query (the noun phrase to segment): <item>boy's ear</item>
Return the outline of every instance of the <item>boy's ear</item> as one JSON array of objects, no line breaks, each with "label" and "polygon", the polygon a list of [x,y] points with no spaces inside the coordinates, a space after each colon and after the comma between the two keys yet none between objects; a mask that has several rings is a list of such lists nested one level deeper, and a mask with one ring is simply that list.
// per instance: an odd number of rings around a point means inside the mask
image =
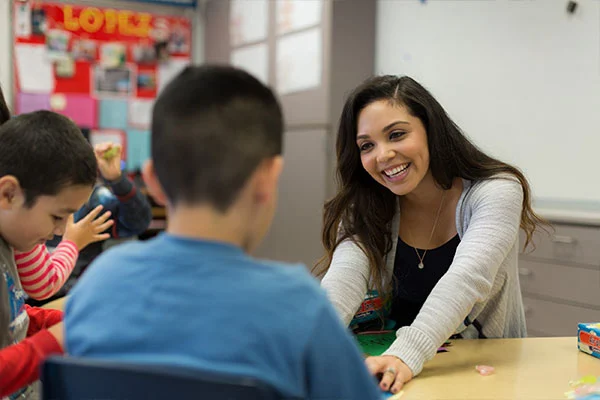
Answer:
[{"label": "boy's ear", "polygon": [[167,203],[167,198],[161,185],[156,174],[152,160],[145,161],[142,171],[142,176],[147,188],[149,193],[156,202],[160,205],[165,206]]},{"label": "boy's ear", "polygon": [[23,196],[23,192],[21,188],[20,184],[17,178],[11,175],[6,175],[1,177],[0,178],[0,209],[7,210],[11,209],[20,203],[24,202]]},{"label": "boy's ear", "polygon": [[267,202],[276,195],[278,188],[278,184],[283,168],[283,159],[281,155],[277,155],[277,156],[266,159],[262,161],[258,169],[256,199],[259,203]]}]

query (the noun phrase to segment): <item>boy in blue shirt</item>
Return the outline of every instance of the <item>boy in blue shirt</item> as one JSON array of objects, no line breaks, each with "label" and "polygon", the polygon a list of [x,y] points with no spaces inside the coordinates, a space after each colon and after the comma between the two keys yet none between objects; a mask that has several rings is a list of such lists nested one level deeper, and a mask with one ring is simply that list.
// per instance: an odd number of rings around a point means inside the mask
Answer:
[{"label": "boy in blue shirt", "polygon": [[181,366],[256,378],[273,386],[284,396],[317,399],[378,399],[382,395],[367,369],[353,339],[343,326],[318,284],[303,267],[256,260],[249,255],[261,241],[268,230],[275,210],[279,175],[283,167],[282,152],[283,119],[278,102],[269,89],[247,73],[231,67],[203,66],[186,68],[161,94],[154,107],[152,127],[152,159],[144,169],[145,182],[154,198],[166,204],[169,214],[167,233],[146,242],[126,244],[108,251],[96,260],[72,291],[65,310],[65,346],[70,355],[121,361]]}]

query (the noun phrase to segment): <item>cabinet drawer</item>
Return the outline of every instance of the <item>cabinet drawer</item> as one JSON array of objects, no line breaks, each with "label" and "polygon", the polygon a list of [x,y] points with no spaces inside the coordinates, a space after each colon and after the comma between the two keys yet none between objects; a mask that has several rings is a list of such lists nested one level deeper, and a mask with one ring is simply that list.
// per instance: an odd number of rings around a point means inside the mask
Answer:
[{"label": "cabinet drawer", "polygon": [[571,266],[559,265],[537,261],[520,259],[519,262],[519,275],[522,292],[526,295],[527,293],[547,296],[600,307],[600,269],[590,269]]},{"label": "cabinet drawer", "polygon": [[578,323],[583,322],[600,322],[600,310],[596,310],[579,307],[535,299],[524,296],[523,299],[527,323],[528,332],[534,333],[545,336],[576,336]]},{"label": "cabinet drawer", "polygon": [[[563,225],[554,225],[555,232],[548,234],[544,232],[539,232],[534,235],[534,241],[536,248],[533,252],[525,251],[524,256],[532,256],[538,258],[570,262],[596,266],[600,264],[600,229],[598,228]],[[521,250],[524,242],[524,233],[520,237]]]}]

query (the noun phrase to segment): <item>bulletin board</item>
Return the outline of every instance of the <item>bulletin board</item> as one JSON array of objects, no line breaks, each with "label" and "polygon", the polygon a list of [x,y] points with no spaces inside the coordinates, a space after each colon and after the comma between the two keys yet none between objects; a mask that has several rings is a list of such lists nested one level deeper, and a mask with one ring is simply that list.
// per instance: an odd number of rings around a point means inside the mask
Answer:
[{"label": "bulletin board", "polygon": [[55,111],[68,117],[90,133],[90,142],[119,141],[124,147],[123,157],[129,171],[138,170],[150,154],[150,127],[152,106],[160,90],[191,61],[192,40],[190,19],[182,16],[171,16],[130,10],[29,0],[15,2],[13,6],[13,42],[15,113],[20,114],[43,109]]}]

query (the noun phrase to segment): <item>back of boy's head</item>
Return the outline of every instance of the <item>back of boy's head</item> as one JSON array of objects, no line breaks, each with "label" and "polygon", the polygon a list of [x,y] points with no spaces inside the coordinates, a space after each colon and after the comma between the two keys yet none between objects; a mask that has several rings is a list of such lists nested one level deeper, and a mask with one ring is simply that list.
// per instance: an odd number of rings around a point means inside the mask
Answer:
[{"label": "back of boy's head", "polygon": [[[37,111],[20,115],[11,119],[9,113],[0,127],[0,177],[10,175],[17,178],[25,194],[25,205],[31,207],[39,196],[52,196],[57,194],[65,187],[79,185],[93,187],[97,177],[97,162],[91,145],[86,141],[78,127],[66,117],[49,111]],[[8,108],[0,106],[0,114],[8,112]],[[0,102],[5,103],[2,98]]]},{"label": "back of boy's head", "polygon": [[207,204],[224,213],[233,204],[244,185],[262,160],[282,153],[283,120],[281,109],[273,92],[248,73],[232,67],[222,66],[195,66],[187,68],[168,85],[159,97],[154,107],[152,126],[152,155],[155,171],[169,201],[174,206],[181,204]]}]

